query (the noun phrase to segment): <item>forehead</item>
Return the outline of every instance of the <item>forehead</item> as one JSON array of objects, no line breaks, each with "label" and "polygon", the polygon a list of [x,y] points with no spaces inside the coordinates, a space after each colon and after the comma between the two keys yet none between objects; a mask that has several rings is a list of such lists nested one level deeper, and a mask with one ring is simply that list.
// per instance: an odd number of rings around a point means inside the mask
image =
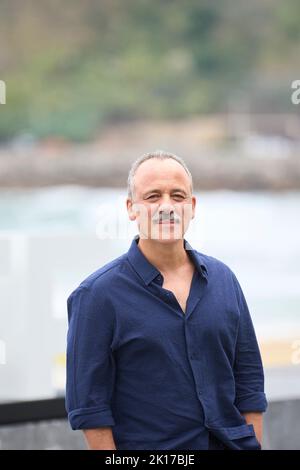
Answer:
[{"label": "forehead", "polygon": [[155,189],[162,189],[167,188],[171,189],[172,186],[181,188],[186,190],[190,189],[191,182],[189,177],[182,165],[173,159],[160,160],[156,158],[148,159],[140,165],[136,171],[134,178],[134,186],[136,192],[145,192],[152,188]]}]

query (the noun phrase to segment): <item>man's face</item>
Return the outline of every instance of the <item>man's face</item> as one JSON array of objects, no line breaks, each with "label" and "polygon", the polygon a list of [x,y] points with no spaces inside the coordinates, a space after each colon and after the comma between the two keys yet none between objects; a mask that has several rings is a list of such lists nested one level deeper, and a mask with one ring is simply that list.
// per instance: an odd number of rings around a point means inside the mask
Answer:
[{"label": "man's face", "polygon": [[166,243],[183,238],[191,220],[195,214],[196,199],[191,193],[190,180],[184,168],[176,161],[172,159],[161,160],[154,158],[142,163],[137,170],[134,179],[134,188],[133,199],[127,199],[127,207],[130,220],[137,220],[140,238],[148,238],[157,240]]}]

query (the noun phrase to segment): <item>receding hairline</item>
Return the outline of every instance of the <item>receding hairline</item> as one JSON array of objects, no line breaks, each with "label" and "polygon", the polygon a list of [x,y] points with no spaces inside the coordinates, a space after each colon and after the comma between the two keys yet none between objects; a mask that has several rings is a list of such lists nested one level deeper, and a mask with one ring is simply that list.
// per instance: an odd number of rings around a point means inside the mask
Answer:
[{"label": "receding hairline", "polygon": [[139,167],[145,162],[154,159],[162,161],[171,160],[176,161],[185,171],[190,180],[190,189],[193,193],[193,182],[191,173],[188,168],[186,164],[182,158],[172,153],[160,150],[156,150],[156,151],[144,154],[137,159],[132,165],[129,172],[128,179],[128,197],[131,198],[133,197],[134,183],[134,178]]}]

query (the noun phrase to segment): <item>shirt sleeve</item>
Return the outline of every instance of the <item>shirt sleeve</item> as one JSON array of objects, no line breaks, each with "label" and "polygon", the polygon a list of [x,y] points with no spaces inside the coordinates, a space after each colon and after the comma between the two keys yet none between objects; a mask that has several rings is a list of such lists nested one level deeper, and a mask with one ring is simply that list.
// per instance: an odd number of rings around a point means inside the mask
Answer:
[{"label": "shirt sleeve", "polygon": [[105,426],[111,426],[115,424],[110,405],[110,401],[112,396],[115,376],[115,364],[110,346],[112,338],[114,321],[111,309],[100,295],[95,296],[92,290],[86,287],[78,287],[69,297],[67,301],[69,326],[67,335],[66,408],[72,430],[97,428]]},{"label": "shirt sleeve", "polygon": [[264,374],[261,356],[253,324],[244,294],[238,281],[233,273],[234,284],[240,313],[238,331],[236,344],[234,368],[234,372],[236,387],[236,395],[235,404],[240,412],[262,412],[266,411],[268,405],[264,391]]}]

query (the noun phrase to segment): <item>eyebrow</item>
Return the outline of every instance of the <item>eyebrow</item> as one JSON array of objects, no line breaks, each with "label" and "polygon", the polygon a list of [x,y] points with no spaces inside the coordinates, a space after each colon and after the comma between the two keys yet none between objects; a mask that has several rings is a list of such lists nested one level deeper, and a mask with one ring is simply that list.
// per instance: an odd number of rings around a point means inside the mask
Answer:
[{"label": "eyebrow", "polygon": [[[161,190],[159,189],[154,189],[147,191],[143,196],[145,197],[153,193],[161,193]],[[179,192],[185,194],[183,195],[187,195],[187,192],[185,190],[178,188],[176,188],[171,190],[171,193]]]}]

